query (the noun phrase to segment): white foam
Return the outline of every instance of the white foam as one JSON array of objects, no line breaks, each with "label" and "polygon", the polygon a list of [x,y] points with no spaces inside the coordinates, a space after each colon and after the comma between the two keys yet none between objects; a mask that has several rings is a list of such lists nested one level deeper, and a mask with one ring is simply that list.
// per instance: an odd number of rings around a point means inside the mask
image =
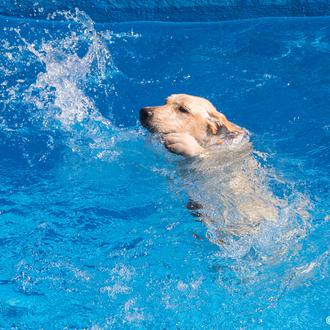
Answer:
[{"label": "white foam", "polygon": [[16,32],[28,51],[35,56],[36,60],[44,66],[44,70],[38,73],[36,81],[28,87],[24,94],[24,101],[35,108],[35,118],[42,121],[44,129],[60,128],[63,132],[70,133],[66,144],[74,151],[80,151],[84,148],[95,150],[94,155],[99,158],[111,157],[117,155],[113,149],[114,141],[112,132],[116,129],[109,120],[99,112],[91,95],[102,89],[105,94],[113,92],[112,78],[119,72],[114,64],[109,50],[101,34],[96,31],[93,21],[84,13],[76,9],[75,13],[67,12],[56,13],[53,17],[60,15],[66,19],[67,29],[60,37],[54,36],[42,41],[40,46],[28,42],[21,34],[20,30],[16,28]]}]

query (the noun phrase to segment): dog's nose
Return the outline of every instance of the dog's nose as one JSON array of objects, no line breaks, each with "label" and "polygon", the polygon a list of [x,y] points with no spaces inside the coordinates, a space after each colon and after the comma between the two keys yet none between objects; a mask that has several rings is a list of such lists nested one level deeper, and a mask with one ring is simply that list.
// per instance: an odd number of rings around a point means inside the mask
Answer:
[{"label": "dog's nose", "polygon": [[140,120],[142,123],[146,121],[146,120],[152,116],[152,111],[150,107],[145,107],[140,110]]}]

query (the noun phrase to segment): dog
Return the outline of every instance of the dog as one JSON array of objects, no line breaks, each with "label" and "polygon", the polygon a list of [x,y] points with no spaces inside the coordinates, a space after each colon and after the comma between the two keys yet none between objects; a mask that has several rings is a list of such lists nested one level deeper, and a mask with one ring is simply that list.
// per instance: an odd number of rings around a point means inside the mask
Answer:
[{"label": "dog", "polygon": [[218,112],[211,102],[204,98],[185,94],[175,94],[168,97],[164,105],[143,107],[140,111],[140,123],[151,132],[159,136],[160,140],[169,151],[175,154],[183,156],[184,160],[180,162],[179,170],[183,185],[189,196],[190,200],[187,206],[206,225],[208,239],[217,244],[224,244],[226,236],[240,237],[255,233],[263,222],[269,222],[276,223],[280,221],[280,210],[287,206],[287,202],[275,196],[267,183],[267,171],[263,168],[255,155],[249,138],[250,134],[247,130],[229,121],[224,114]]}]

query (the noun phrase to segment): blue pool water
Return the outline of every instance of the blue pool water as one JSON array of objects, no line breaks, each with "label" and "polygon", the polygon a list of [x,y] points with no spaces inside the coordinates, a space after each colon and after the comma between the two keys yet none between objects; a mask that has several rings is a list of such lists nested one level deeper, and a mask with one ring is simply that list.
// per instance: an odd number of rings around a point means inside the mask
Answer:
[{"label": "blue pool water", "polygon": [[[0,17],[0,269],[0,328],[35,329],[265,329],[327,329],[326,317],[330,315],[329,291],[330,187],[330,18],[279,18],[206,23],[145,23],[96,24],[84,12],[58,13],[44,21]],[[162,147],[150,139],[138,122],[138,111],[142,106],[161,104],[169,94],[180,92],[199,95],[209,99],[232,120],[251,131],[254,149],[265,154],[263,164],[273,191],[288,202],[287,212],[282,212],[283,235],[271,228],[252,241],[240,240],[233,248],[218,246],[205,239],[206,229],[185,207],[188,198],[177,171],[178,157],[167,153]],[[291,211],[301,205],[311,215],[304,220]]]}]

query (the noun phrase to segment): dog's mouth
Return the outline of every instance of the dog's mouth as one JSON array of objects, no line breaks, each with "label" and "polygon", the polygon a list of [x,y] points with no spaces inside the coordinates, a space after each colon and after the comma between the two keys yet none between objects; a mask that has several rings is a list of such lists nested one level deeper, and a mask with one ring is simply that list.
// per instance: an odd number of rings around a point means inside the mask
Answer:
[{"label": "dog's mouth", "polygon": [[162,134],[147,120],[144,121],[140,120],[142,126],[147,129],[150,133],[155,134]]},{"label": "dog's mouth", "polygon": [[141,125],[149,131],[152,132],[154,131],[153,128],[147,120],[142,120],[140,117],[140,121]]}]

